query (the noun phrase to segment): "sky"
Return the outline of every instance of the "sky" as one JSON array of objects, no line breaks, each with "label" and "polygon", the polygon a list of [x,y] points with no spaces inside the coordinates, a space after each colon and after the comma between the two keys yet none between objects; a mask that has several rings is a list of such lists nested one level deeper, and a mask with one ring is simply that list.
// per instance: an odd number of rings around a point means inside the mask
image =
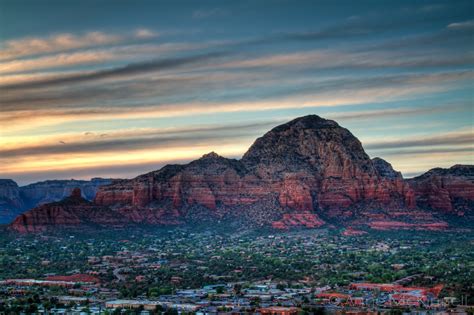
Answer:
[{"label": "sky", "polygon": [[406,177],[415,176],[435,167],[449,167],[455,164],[473,164],[474,1],[466,1],[193,1],[87,1],[0,0],[0,178],[11,178],[21,185],[48,179],[88,179],[94,177],[132,178],[171,163],[185,163],[212,151],[229,158],[240,158],[257,137],[274,127],[297,117],[312,114],[335,120],[359,138],[370,157],[383,157]]}]

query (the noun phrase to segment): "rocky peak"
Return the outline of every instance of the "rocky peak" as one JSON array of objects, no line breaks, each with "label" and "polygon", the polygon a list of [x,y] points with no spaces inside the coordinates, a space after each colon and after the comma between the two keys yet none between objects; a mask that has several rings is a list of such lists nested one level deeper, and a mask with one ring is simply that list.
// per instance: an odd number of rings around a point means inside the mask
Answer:
[{"label": "rocky peak", "polygon": [[376,174],[370,159],[363,149],[359,140],[346,129],[341,127],[334,121],[324,119],[316,115],[309,115],[294,120],[274,128],[262,137],[258,138],[242,158],[243,164],[250,170],[272,168],[270,173],[293,172],[299,172],[304,171],[318,174],[322,177],[352,177],[358,172],[364,172],[372,175]]},{"label": "rocky peak", "polygon": [[221,156],[214,152],[209,153],[204,155],[199,159],[191,162],[184,167],[186,172],[207,173],[216,173],[223,172],[226,170],[233,170],[239,174],[242,175],[246,173],[246,169],[245,168],[240,161],[233,159],[229,159]]},{"label": "rocky peak", "polygon": [[468,165],[456,164],[445,171],[446,173],[450,175],[461,176],[470,177],[474,177],[474,165]]},{"label": "rocky peak", "polygon": [[201,158],[202,159],[215,159],[222,158],[222,157],[213,151],[209,152],[211,153],[204,154]]},{"label": "rocky peak", "polygon": [[391,164],[384,160],[384,159],[377,157],[376,157],[372,159],[375,168],[381,177],[387,178],[390,179],[395,179],[402,178],[402,176],[400,172],[394,170]]},{"label": "rocky peak", "polygon": [[317,115],[309,115],[297,118],[287,123],[275,127],[272,131],[277,131],[277,132],[285,130],[292,128],[307,129],[335,128],[340,127],[335,121],[331,120],[325,119]]},{"label": "rocky peak", "polygon": [[9,199],[18,198],[19,196],[19,188],[16,182],[10,179],[0,179],[0,199],[5,198],[5,199]]},{"label": "rocky peak", "polygon": [[468,177],[473,178],[474,176],[474,165],[467,165],[457,164],[449,168],[434,168],[423,174],[419,176],[412,179],[412,180],[421,179],[426,179],[435,176],[451,176]]},{"label": "rocky peak", "polygon": [[231,161],[232,161],[232,159],[228,159],[219,155],[218,154],[214,152],[210,152],[210,153],[205,154],[200,158],[188,164],[189,165],[204,164],[202,165],[217,164],[226,164]]}]

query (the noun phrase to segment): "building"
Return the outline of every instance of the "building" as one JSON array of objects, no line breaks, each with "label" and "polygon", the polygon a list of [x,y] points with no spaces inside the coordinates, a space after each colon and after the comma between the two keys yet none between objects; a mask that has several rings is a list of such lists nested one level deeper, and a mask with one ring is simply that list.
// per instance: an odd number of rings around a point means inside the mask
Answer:
[{"label": "building", "polygon": [[298,308],[294,307],[282,307],[274,306],[276,307],[272,307],[262,308],[258,309],[257,312],[263,315],[294,315],[298,314],[299,310]]}]

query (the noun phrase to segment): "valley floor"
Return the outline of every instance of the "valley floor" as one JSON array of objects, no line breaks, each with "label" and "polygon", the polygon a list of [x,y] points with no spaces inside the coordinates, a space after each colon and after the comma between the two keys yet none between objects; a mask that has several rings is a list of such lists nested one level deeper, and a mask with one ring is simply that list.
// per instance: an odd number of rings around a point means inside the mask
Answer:
[{"label": "valley floor", "polygon": [[382,231],[359,235],[333,230],[302,230],[290,232],[260,231],[231,231],[221,227],[203,228],[186,228],[107,231],[91,233],[68,233],[21,236],[5,233],[0,238],[0,312],[8,310],[16,312],[40,309],[110,309],[126,308],[194,312],[258,312],[262,314],[291,314],[303,311],[311,313],[352,311],[356,310],[366,312],[370,310],[397,312],[404,310],[444,310],[457,306],[460,312],[466,311],[463,305],[474,305],[474,236],[472,232],[456,233],[438,232]]}]

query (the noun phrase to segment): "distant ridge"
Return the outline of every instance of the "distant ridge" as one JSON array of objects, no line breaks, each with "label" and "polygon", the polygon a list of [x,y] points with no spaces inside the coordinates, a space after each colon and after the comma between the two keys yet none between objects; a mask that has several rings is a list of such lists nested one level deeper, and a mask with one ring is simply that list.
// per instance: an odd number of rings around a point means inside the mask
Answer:
[{"label": "distant ridge", "polygon": [[81,188],[83,197],[89,200],[93,200],[99,187],[103,185],[111,184],[114,180],[101,178],[93,178],[89,181],[83,180],[48,180],[34,183],[19,187],[16,182],[10,179],[0,179],[0,224],[5,223],[9,223],[18,215],[29,209],[39,205],[60,200],[70,195],[71,191],[75,188]]}]

